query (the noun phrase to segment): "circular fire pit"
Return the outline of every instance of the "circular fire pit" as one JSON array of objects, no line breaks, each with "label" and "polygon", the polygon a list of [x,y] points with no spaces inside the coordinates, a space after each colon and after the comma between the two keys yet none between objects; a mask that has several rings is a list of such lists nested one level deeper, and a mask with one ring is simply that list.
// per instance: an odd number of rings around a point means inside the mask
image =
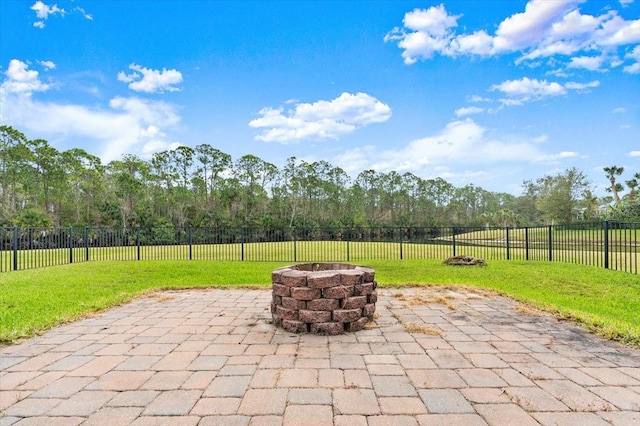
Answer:
[{"label": "circular fire pit", "polygon": [[357,331],[363,329],[368,320],[372,319],[377,299],[376,282],[374,278],[375,273],[373,269],[349,264],[333,263],[311,263],[288,266],[272,271],[272,286],[273,294],[271,309],[274,324],[290,332],[300,333],[309,332],[317,334],[340,334],[346,331]]}]

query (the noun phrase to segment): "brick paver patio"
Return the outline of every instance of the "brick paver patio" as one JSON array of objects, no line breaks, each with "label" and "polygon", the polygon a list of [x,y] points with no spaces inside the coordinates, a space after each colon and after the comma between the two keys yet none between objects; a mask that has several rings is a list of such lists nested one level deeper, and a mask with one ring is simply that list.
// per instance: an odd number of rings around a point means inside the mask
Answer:
[{"label": "brick paver patio", "polygon": [[336,336],[296,335],[270,325],[270,290],[201,290],[164,293],[109,310],[98,316],[62,326],[19,344],[0,348],[0,425],[371,425],[626,425],[640,424],[640,351],[601,339],[572,324],[536,314],[507,299],[466,290],[413,288],[398,290],[380,289],[375,320],[362,331]]}]

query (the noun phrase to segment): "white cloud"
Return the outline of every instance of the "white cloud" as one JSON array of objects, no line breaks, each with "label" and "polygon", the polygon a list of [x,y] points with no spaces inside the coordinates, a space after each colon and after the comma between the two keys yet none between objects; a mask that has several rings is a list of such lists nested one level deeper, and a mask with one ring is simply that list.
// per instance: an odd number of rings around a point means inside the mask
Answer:
[{"label": "white cloud", "polygon": [[386,172],[394,170],[400,172],[410,171],[419,175],[424,175],[427,169],[432,170],[442,167],[448,168],[451,164],[462,165],[495,164],[510,161],[529,163],[533,160],[544,155],[533,141],[510,137],[508,141],[492,138],[487,130],[476,123],[470,118],[450,122],[445,128],[435,134],[409,142],[405,147],[392,150],[386,150],[370,146],[350,150],[337,157],[333,161],[345,170],[351,173],[356,171],[370,168],[381,172]]},{"label": "white cloud", "polygon": [[558,77],[565,78],[569,77],[569,74],[563,69],[554,69],[556,70],[551,70],[546,72],[545,75],[550,75]]},{"label": "white cloud", "polygon": [[461,16],[453,16],[448,14],[443,5],[430,7],[429,9],[415,9],[411,12],[406,13],[403,20],[404,27],[412,31],[408,32],[400,28],[395,28],[385,36],[385,41],[397,41],[399,46],[403,51],[402,56],[407,64],[415,63],[419,59],[430,59],[434,53],[444,50],[451,41],[451,36],[450,29],[457,26],[457,19]]},{"label": "white cloud", "polygon": [[457,19],[461,16],[453,16],[449,15],[442,4],[438,6],[431,7],[427,10],[415,8],[411,13],[406,13],[403,22],[405,27],[413,30],[426,32],[435,37],[443,37],[447,35],[450,28],[457,26]]},{"label": "white cloud", "polygon": [[467,101],[470,102],[493,102],[493,99],[482,97],[477,95],[474,95],[467,97]]},{"label": "white cloud", "polygon": [[592,88],[599,87],[600,83],[599,81],[595,80],[587,83],[585,83],[569,82],[565,84],[565,88],[572,90],[581,91],[581,92],[588,91],[588,89]]},{"label": "white cloud", "polygon": [[556,82],[549,82],[546,80],[539,80],[526,77],[519,80],[509,80],[499,84],[491,86],[490,91],[499,91],[508,97],[500,100],[504,106],[517,106],[551,97],[559,96],[567,94],[569,89],[584,93],[588,91],[588,89],[598,87],[601,83],[597,80],[586,83],[568,82],[563,85]]},{"label": "white cloud", "polygon": [[84,18],[88,20],[93,20],[93,16],[90,14],[86,12],[86,10],[80,7],[76,7],[75,6],[74,11],[76,11],[83,15]]},{"label": "white cloud", "polygon": [[38,71],[34,70],[30,70],[28,64],[17,59],[12,59],[5,74],[7,78],[0,87],[1,87],[2,92],[17,93],[28,95],[34,92],[47,91],[51,86],[40,81]]},{"label": "white cloud", "polygon": [[176,85],[181,83],[183,79],[181,73],[174,69],[168,70],[164,68],[160,71],[146,68],[136,64],[132,64],[128,67],[135,72],[128,75],[121,71],[117,76],[118,80],[127,83],[129,88],[137,92],[154,93],[163,93],[166,91],[172,92],[181,90]]},{"label": "white cloud", "polygon": [[56,68],[56,64],[54,62],[47,60],[43,61],[39,61],[37,62],[45,68],[45,70],[55,69]]},{"label": "white cloud", "polygon": [[344,92],[338,97],[330,101],[321,100],[313,103],[296,103],[294,107],[285,111],[283,107],[276,108],[266,107],[259,111],[260,117],[250,121],[249,126],[254,128],[265,129],[255,139],[267,142],[278,142],[283,143],[296,142],[306,139],[337,139],[341,136],[352,132],[359,128],[370,124],[383,122],[391,118],[391,108],[370,95],[363,93],[352,94]]},{"label": "white cloud", "polygon": [[60,8],[55,3],[53,6],[49,6],[42,2],[43,1],[38,0],[32,5],[30,9],[35,11],[37,18],[46,20],[51,15],[59,14],[63,15],[66,13],[65,10]]},{"label": "white cloud", "polygon": [[[59,15],[64,17],[68,13],[65,9],[61,8],[56,4],[50,6],[39,0],[38,0],[29,8],[34,11],[38,20],[33,23],[33,26],[42,29],[46,27],[45,21],[51,16]],[[81,7],[75,7],[71,10],[71,14],[78,13],[88,20],[93,20],[93,16]]]},{"label": "white cloud", "polygon": [[630,151],[627,155],[631,157],[635,157],[640,158],[640,151],[636,150],[632,151]]},{"label": "white cloud", "polygon": [[537,45],[545,36],[549,31],[553,24],[560,18],[584,0],[554,1],[531,0],[526,4],[524,12],[515,14],[507,18],[499,24],[493,43],[496,52],[510,52],[522,50]]},{"label": "white cloud", "polygon": [[566,94],[566,90],[561,84],[554,82],[548,82],[545,80],[529,79],[527,76],[519,80],[509,80],[499,84],[492,86],[490,90],[494,91],[496,90],[502,92],[508,97],[527,101],[540,99],[552,96],[557,96]]},{"label": "white cloud", "polygon": [[149,125],[146,129],[141,130],[141,135],[144,136],[153,138],[155,137],[162,136],[162,137],[166,136],[157,126],[153,125]]},{"label": "white cloud", "polygon": [[143,159],[149,159],[156,153],[169,150],[174,150],[180,146],[182,146],[182,144],[178,142],[169,142],[161,140],[153,139],[144,144],[141,149],[140,157]]},{"label": "white cloud", "polygon": [[38,0],[29,8],[36,12],[36,17],[41,20],[34,22],[34,26],[41,29],[45,27],[45,20],[47,20],[50,15],[53,16],[57,14],[64,16],[66,10],[59,8],[56,3],[52,6],[49,6],[42,2],[43,1]]},{"label": "white cloud", "polygon": [[454,56],[458,54],[469,54],[485,56],[490,55],[493,50],[493,41],[494,39],[483,30],[481,31],[477,31],[469,35],[460,35],[451,40],[451,43],[443,53]]},{"label": "white cloud", "polygon": [[640,45],[635,47],[632,51],[625,55],[625,59],[629,59],[636,62],[632,64],[624,67],[623,71],[630,74],[636,74],[640,73]]},{"label": "white cloud", "polygon": [[545,143],[548,141],[548,137],[546,134],[542,134],[544,135],[541,135],[532,139],[532,142],[538,143],[540,144]]},{"label": "white cloud", "polygon": [[[414,10],[405,14],[403,28],[396,27],[385,36],[385,41],[394,41],[402,51],[402,56],[406,64],[412,64],[420,60],[429,60],[436,54],[455,57],[461,55],[491,56],[517,53],[522,54],[515,64],[542,58],[574,56],[569,65],[574,68],[597,70],[606,65],[613,67],[619,65],[616,57],[618,46],[640,43],[640,20],[624,20],[614,9],[597,16],[580,13],[578,6],[587,0],[565,0],[561,1],[531,0],[526,3],[524,11],[511,15],[498,24],[494,34],[485,29],[477,29],[467,33],[455,33],[461,15],[450,15],[443,5]],[[604,56],[598,59],[588,56],[594,51],[606,52]],[[636,66],[630,65],[627,72],[636,72]]]},{"label": "white cloud", "polygon": [[603,62],[603,57],[583,56],[579,57],[572,57],[570,62],[567,66],[570,68],[575,68],[586,69],[592,71],[599,70]]},{"label": "white cloud", "polygon": [[626,112],[626,108],[622,107],[617,107],[612,110],[612,113],[617,114],[627,113]]},{"label": "white cloud", "polygon": [[0,105],[11,105],[11,108],[2,108],[1,123],[18,128],[25,133],[48,139],[55,147],[55,140],[61,138],[67,140],[81,139],[85,143],[92,144],[101,158],[106,161],[120,158],[125,153],[147,154],[155,147],[171,147],[174,142],[170,142],[163,130],[175,126],[180,120],[177,107],[164,102],[145,100],[134,97],[127,98],[119,97],[113,98],[106,107],[90,107],[69,103],[44,102],[34,99],[37,93],[48,89],[49,85],[44,84],[39,80],[37,71],[29,69],[23,61],[13,59],[5,73],[6,77],[0,86]]},{"label": "white cloud", "polygon": [[633,3],[635,1],[633,0],[619,0],[620,3],[623,7]]},{"label": "white cloud", "polygon": [[556,154],[551,154],[541,155],[535,158],[534,162],[538,163],[551,164],[557,164],[561,162],[561,160],[573,158],[576,158],[580,155],[576,152],[572,151],[563,151]]},{"label": "white cloud", "polygon": [[485,110],[484,108],[476,107],[463,107],[456,110],[454,114],[458,117],[461,117],[474,114],[478,114],[484,112]]}]

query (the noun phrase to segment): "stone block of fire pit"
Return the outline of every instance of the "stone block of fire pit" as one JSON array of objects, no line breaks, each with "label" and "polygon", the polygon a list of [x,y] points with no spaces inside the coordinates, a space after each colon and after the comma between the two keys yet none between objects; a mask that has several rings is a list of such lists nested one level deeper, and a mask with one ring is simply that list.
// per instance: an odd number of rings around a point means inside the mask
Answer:
[{"label": "stone block of fire pit", "polygon": [[341,263],[307,263],[278,268],[272,272],[272,297],[271,310],[274,324],[290,332],[299,333],[307,332],[332,335],[361,330],[373,316],[377,299],[377,283],[375,279],[375,271],[371,268]]}]

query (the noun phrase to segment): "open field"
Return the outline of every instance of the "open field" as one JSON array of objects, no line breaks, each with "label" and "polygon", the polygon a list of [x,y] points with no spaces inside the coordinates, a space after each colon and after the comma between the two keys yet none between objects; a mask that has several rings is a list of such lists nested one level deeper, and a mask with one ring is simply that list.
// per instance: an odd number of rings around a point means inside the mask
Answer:
[{"label": "open field", "polygon": [[[40,333],[58,324],[74,320],[128,301],[135,297],[164,289],[222,286],[253,286],[269,288],[272,269],[285,264],[281,262],[181,261],[145,261],[135,262],[105,261],[80,263],[49,268],[4,273],[0,278],[0,341],[9,342]],[[640,276],[592,267],[571,264],[515,261],[491,261],[487,267],[475,268],[444,266],[440,260],[377,260],[358,263],[374,267],[380,286],[429,285],[461,285],[490,289],[561,317],[574,320],[604,336],[640,347]]]}]

